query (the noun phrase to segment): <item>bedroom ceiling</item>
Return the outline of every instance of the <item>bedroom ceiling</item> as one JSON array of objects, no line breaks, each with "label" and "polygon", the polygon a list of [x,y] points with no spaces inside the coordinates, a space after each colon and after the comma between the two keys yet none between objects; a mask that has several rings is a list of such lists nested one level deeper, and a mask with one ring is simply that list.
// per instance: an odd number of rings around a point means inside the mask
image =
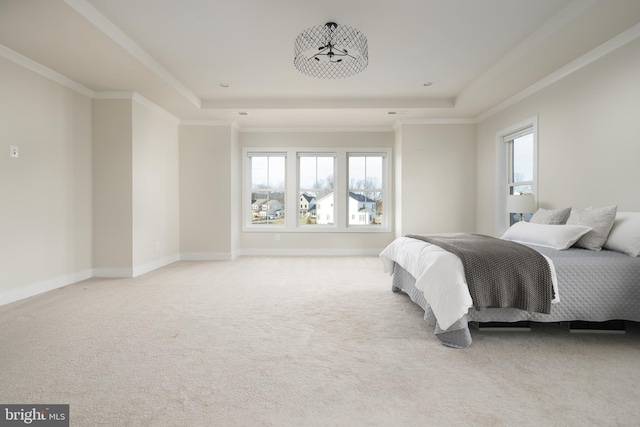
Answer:
[{"label": "bedroom ceiling", "polygon": [[[137,92],[183,121],[233,122],[248,127],[387,127],[399,120],[406,122],[425,120],[472,120],[640,22],[640,3],[636,0],[597,0],[366,0],[307,2],[296,0],[237,0],[231,1],[191,0],[0,0],[0,44],[65,76],[94,92],[96,97],[113,96],[114,92]],[[293,42],[302,30],[331,21],[357,28],[368,38],[369,65],[362,73],[340,80],[315,79],[302,74],[293,67]]]}]

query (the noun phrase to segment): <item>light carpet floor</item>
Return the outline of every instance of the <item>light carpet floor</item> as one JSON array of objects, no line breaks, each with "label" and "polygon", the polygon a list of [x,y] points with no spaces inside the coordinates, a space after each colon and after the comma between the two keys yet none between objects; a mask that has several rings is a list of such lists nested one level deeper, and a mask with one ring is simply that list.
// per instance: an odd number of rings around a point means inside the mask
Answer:
[{"label": "light carpet floor", "polygon": [[242,257],[230,262],[179,262],[133,279],[91,279],[0,308],[0,403],[70,403],[71,426],[592,426],[637,425],[640,421],[640,331],[635,323],[625,335],[572,334],[555,325],[541,325],[526,333],[472,331],[474,341],[470,349],[456,350],[442,346],[422,320],[422,311],[403,294],[394,294],[377,257]]}]

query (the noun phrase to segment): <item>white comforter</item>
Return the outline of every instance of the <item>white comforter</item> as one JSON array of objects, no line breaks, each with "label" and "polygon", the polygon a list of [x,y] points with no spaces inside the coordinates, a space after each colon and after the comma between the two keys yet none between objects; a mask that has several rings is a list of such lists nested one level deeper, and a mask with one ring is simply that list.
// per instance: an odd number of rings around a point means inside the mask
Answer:
[{"label": "white comforter", "polygon": [[[420,240],[404,237],[395,240],[380,253],[380,258],[386,273],[393,274],[394,262],[401,266],[416,279],[415,287],[423,293],[425,299],[430,306],[436,318],[441,329],[446,330],[468,312],[469,308],[473,307],[472,299],[468,289],[462,263],[456,255],[445,250],[436,245]],[[550,265],[555,297],[551,303],[555,303],[559,301],[556,272],[551,260],[545,256]]]}]

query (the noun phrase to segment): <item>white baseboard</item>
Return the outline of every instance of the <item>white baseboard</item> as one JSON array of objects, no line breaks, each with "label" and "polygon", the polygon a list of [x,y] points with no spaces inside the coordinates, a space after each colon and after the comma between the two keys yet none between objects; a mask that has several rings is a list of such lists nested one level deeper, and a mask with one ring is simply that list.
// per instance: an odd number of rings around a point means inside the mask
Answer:
[{"label": "white baseboard", "polygon": [[93,271],[93,277],[100,278],[129,278],[133,277],[133,268],[94,268]]},{"label": "white baseboard", "polygon": [[135,266],[132,268],[97,268],[93,269],[93,277],[104,278],[132,278],[144,274],[173,263],[180,260],[181,258],[179,254],[175,254],[168,257],[156,260],[140,265]]},{"label": "white baseboard", "polygon": [[145,264],[133,267],[133,278],[173,263],[178,261],[182,258],[179,254],[175,254],[168,257],[161,259],[155,260]]},{"label": "white baseboard", "polygon": [[267,249],[242,249],[229,253],[182,253],[179,259],[185,261],[226,261],[233,260],[240,256],[378,256],[383,249],[276,249],[271,248]]},{"label": "white baseboard", "polygon": [[43,293],[87,279],[91,278],[93,274],[93,270],[86,270],[45,280],[19,287],[19,288],[3,292],[0,292],[0,306],[4,305],[27,298]]},{"label": "white baseboard", "polygon": [[182,253],[179,258],[184,261],[225,261],[232,260],[236,257],[231,253],[196,253]]},{"label": "white baseboard", "polygon": [[378,256],[383,249],[374,249],[242,249],[238,251],[238,256]]}]

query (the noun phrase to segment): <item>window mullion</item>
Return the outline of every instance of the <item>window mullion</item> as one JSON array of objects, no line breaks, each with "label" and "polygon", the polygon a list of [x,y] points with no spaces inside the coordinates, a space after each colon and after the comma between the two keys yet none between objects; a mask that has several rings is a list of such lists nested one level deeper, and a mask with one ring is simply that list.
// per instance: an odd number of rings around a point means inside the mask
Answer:
[{"label": "window mullion", "polygon": [[334,173],[334,180],[335,184],[334,187],[336,204],[336,208],[335,212],[336,218],[335,222],[337,227],[342,229],[347,227],[348,221],[347,215],[348,213],[348,186],[347,179],[348,175],[347,168],[347,158],[345,150],[337,153],[336,164],[336,170]]},{"label": "window mullion", "polygon": [[299,213],[298,207],[299,203],[298,189],[297,157],[294,152],[288,152],[286,157],[285,178],[285,228],[295,228],[297,225]]}]

